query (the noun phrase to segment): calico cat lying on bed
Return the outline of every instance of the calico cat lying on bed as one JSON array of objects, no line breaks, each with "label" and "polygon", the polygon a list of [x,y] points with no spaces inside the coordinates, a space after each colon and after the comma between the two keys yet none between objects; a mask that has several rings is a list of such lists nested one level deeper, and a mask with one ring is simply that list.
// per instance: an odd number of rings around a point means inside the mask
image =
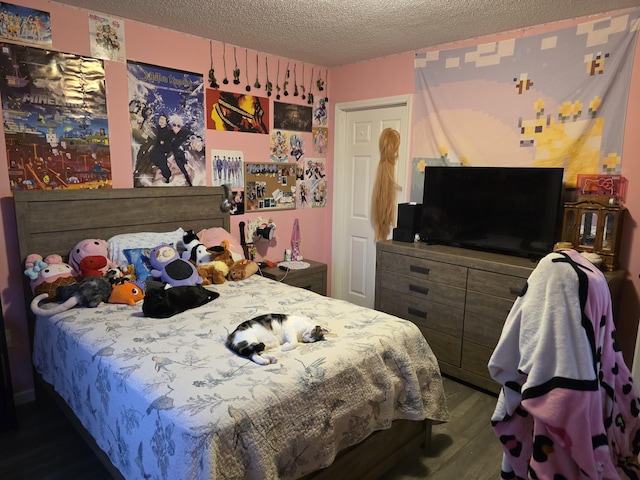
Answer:
[{"label": "calico cat lying on bed", "polygon": [[308,343],[324,340],[324,336],[329,330],[319,326],[308,317],[300,315],[293,315],[272,313],[258,316],[242,323],[228,336],[226,344],[229,349],[241,356],[249,359],[260,365],[266,365],[278,362],[276,357],[261,352],[281,345],[281,351],[295,350],[299,342]]}]

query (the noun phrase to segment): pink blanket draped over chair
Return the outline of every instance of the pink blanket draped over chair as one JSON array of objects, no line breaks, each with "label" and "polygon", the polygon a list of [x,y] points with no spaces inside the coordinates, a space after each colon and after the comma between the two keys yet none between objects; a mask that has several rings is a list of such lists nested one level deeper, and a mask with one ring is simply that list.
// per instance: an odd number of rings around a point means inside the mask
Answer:
[{"label": "pink blanket draped over chair", "polygon": [[492,377],[503,386],[492,419],[492,426],[504,449],[502,478],[579,479],[640,479],[638,456],[640,449],[640,403],[637,390],[616,340],[609,289],[605,277],[599,269],[574,250],[561,250],[544,257],[529,278],[525,289],[510,311],[497,346],[488,365]]}]

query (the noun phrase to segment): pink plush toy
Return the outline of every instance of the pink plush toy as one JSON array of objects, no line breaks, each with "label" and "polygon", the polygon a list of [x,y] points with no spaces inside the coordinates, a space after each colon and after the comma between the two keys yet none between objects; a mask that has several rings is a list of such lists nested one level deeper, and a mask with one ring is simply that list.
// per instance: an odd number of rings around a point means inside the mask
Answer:
[{"label": "pink plush toy", "polygon": [[51,301],[56,299],[56,292],[58,286],[68,285],[77,282],[76,275],[71,266],[63,261],[61,256],[56,254],[50,255],[43,259],[42,255],[34,254],[30,254],[25,261],[25,269],[24,273],[29,277],[32,293],[36,296],[46,292],[49,296],[45,301]]},{"label": "pink plush toy", "polygon": [[[108,258],[108,245],[105,240],[97,239],[85,239],[77,244],[69,253],[69,263],[78,275],[82,277],[89,276],[95,276],[97,272],[93,271],[89,274],[83,271],[83,267],[82,260],[86,257],[104,257],[105,261],[103,266],[98,269],[103,275],[110,269],[118,269],[117,265]],[[95,258],[91,264],[96,265]],[[85,261],[84,269],[87,269]]]}]

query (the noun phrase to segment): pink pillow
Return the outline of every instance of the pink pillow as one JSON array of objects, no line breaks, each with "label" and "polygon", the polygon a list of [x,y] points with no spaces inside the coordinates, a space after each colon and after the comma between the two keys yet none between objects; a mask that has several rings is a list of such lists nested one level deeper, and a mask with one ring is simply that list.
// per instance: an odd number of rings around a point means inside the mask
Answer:
[{"label": "pink pillow", "polygon": [[239,240],[232,235],[222,227],[212,227],[214,228],[204,229],[197,233],[197,235],[201,243],[208,247],[219,246],[226,239],[229,243],[229,247],[234,261],[245,259],[244,251]]}]

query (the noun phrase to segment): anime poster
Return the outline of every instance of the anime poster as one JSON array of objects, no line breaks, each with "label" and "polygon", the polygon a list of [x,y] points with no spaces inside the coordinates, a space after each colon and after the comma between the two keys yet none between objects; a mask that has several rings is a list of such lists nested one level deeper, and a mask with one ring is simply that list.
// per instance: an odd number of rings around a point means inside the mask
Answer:
[{"label": "anime poster", "polygon": [[313,141],[313,151],[314,155],[326,156],[328,145],[328,128],[324,127],[313,127],[312,135]]},{"label": "anime poster", "polygon": [[305,179],[304,178],[300,179],[297,176],[296,185],[296,208],[311,208],[311,199],[312,185],[311,180]]},{"label": "anime poster", "polygon": [[326,207],[327,197],[327,182],[324,178],[319,180],[312,180],[311,193],[312,191],[312,208],[319,208]]},{"label": "anime poster", "polygon": [[270,135],[270,160],[276,162],[285,162],[289,160],[290,147],[289,138],[289,132],[278,129],[272,131]]},{"label": "anime poster", "polygon": [[117,18],[101,16],[90,12],[88,17],[89,21],[89,30],[91,53],[93,57],[108,60],[123,62],[126,60],[125,49],[124,22]]},{"label": "anime poster", "polygon": [[270,137],[270,160],[276,162],[296,161],[297,163],[304,156],[305,150],[303,136],[295,132],[289,132],[277,129],[279,130],[272,130]]},{"label": "anime poster", "polygon": [[278,102],[274,102],[274,129],[280,129],[301,132],[312,132],[312,107]]},{"label": "anime poster", "polygon": [[326,102],[325,98],[319,98],[314,102],[313,109],[313,123],[312,121],[314,127],[326,127],[328,120],[328,114],[326,106]]},{"label": "anime poster", "polygon": [[324,207],[326,206],[327,185],[325,163],[325,158],[310,158],[305,161],[304,174],[304,178],[307,184],[311,198],[311,205],[313,208]]},{"label": "anime poster", "polygon": [[204,87],[202,75],[140,63],[127,61],[130,121],[132,136],[132,151],[134,187],[169,186],[206,186],[206,170],[203,114],[204,110]]},{"label": "anime poster", "polygon": [[50,47],[52,44],[50,18],[50,14],[47,12],[3,2],[0,2],[0,41],[6,41],[17,44],[21,44],[42,47]]},{"label": "anime poster", "polygon": [[213,186],[220,186],[224,184],[230,185],[232,189],[244,189],[244,156],[242,151],[221,150],[211,149],[212,171]]},{"label": "anime poster", "polygon": [[248,94],[226,92],[215,89],[206,89],[206,125],[207,129],[265,134],[269,134],[269,99]]},{"label": "anime poster", "polygon": [[305,153],[305,144],[302,135],[295,133],[291,133],[289,136],[289,147],[290,161],[294,160],[299,163],[303,157]]},{"label": "anime poster", "polygon": [[48,51],[31,47],[0,43],[0,91],[2,99],[3,118],[11,189],[111,188],[111,169],[105,89],[105,76],[102,61],[66,53]]}]

